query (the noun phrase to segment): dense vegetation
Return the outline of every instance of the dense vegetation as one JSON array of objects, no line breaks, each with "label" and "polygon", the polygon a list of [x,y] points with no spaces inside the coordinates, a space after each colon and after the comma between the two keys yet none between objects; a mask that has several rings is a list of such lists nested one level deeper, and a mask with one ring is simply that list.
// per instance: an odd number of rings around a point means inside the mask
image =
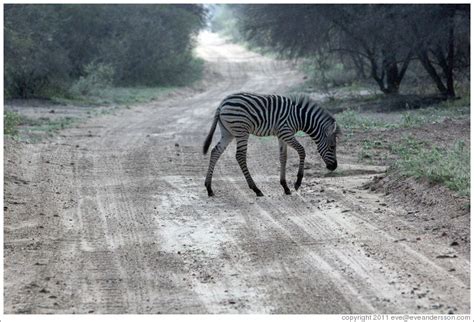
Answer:
[{"label": "dense vegetation", "polygon": [[195,4],[161,5],[21,5],[5,5],[4,12],[5,97],[50,97],[59,93],[63,95],[80,95],[108,85],[121,86],[158,86],[181,85],[194,80],[199,74],[201,64],[192,55],[195,34],[204,26],[206,13],[204,6]]},{"label": "dense vegetation", "polygon": [[[416,78],[423,74],[433,83],[439,94],[446,98],[456,97],[456,80],[469,79],[470,36],[469,32],[470,22],[469,5],[315,5],[311,4],[289,5],[275,5],[229,5],[225,7],[218,7],[214,16],[214,29],[222,31],[235,38],[255,46],[276,52],[286,57],[303,58],[309,62],[308,70],[314,70],[322,85],[330,83],[346,82],[354,78],[362,79],[371,78],[383,93],[390,94],[399,93],[401,84],[408,72],[412,71]],[[338,77],[331,77],[331,73],[341,75]]]}]

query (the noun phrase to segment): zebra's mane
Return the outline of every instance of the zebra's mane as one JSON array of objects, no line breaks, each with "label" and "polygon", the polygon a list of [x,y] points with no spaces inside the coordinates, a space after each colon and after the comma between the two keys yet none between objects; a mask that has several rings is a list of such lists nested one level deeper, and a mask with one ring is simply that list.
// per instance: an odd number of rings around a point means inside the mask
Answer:
[{"label": "zebra's mane", "polygon": [[325,109],[320,106],[317,102],[307,95],[305,94],[293,94],[288,96],[292,101],[295,105],[306,106],[304,105],[309,105],[310,108],[318,109],[322,110],[323,115],[332,120],[333,124],[336,124],[333,134],[337,137],[338,137],[343,134],[333,115]]}]

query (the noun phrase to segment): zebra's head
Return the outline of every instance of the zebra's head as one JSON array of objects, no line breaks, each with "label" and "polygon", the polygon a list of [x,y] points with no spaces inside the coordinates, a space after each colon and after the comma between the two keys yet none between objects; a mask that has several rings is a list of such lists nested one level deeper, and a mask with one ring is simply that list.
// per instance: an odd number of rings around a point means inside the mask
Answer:
[{"label": "zebra's head", "polygon": [[341,133],[341,131],[335,120],[332,120],[332,122],[329,122],[324,125],[322,133],[322,137],[319,142],[318,146],[318,150],[322,158],[325,163],[328,170],[333,171],[337,168],[336,148],[337,140]]}]

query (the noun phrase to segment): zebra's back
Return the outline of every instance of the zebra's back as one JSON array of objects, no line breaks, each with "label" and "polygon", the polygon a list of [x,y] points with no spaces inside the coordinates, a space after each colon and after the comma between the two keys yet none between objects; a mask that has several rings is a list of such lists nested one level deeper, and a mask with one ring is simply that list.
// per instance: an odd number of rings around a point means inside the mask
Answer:
[{"label": "zebra's back", "polygon": [[225,98],[220,105],[219,118],[225,128],[235,136],[248,133],[260,136],[265,136],[276,135],[278,131],[285,122],[290,112],[292,105],[292,101],[287,97],[279,95],[263,95],[251,93],[236,93]]}]

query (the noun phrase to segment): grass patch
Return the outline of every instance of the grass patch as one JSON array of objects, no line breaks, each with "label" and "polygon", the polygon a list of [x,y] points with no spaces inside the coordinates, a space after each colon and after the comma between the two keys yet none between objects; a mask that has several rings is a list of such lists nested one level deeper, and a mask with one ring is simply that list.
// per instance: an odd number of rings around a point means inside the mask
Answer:
[{"label": "grass patch", "polygon": [[403,113],[400,121],[397,127],[407,128],[408,127],[414,127],[428,123],[438,122],[442,121],[447,118],[452,118],[454,119],[469,116],[470,114],[470,106],[468,101],[467,105],[463,103],[458,105],[458,103],[452,103],[444,102],[436,107],[430,107],[428,108],[415,110]]},{"label": "grass patch", "polygon": [[335,115],[337,121],[340,126],[344,129],[363,129],[386,128],[393,128],[394,124],[387,123],[383,121],[375,119],[369,116],[365,115],[353,110],[346,110],[342,112]]},{"label": "grass patch", "polygon": [[441,184],[463,196],[470,196],[470,148],[462,141],[457,141],[450,149],[432,148],[427,148],[426,143],[409,138],[400,143],[391,145],[389,149],[400,157],[392,166],[392,170],[397,171],[400,175],[412,177],[419,179],[427,179],[429,182]]},{"label": "grass patch", "polygon": [[150,102],[167,93],[174,89],[174,87],[108,87],[104,88],[98,89],[86,95],[78,95],[66,97],[52,97],[53,102],[61,104],[82,105],[110,105],[114,104],[121,105],[130,105]]},{"label": "grass patch", "polygon": [[18,134],[18,124],[19,126],[21,120],[21,116],[18,113],[10,111],[4,111],[4,134],[7,135],[14,136]]},{"label": "grass patch", "polygon": [[78,118],[72,117],[65,117],[54,119],[50,119],[47,117],[43,117],[36,119],[29,118],[25,116],[21,116],[21,121],[18,125],[28,127],[28,130],[32,132],[44,132],[50,134],[57,131],[71,126],[78,121]]},{"label": "grass patch", "polygon": [[29,142],[35,142],[45,135],[50,136],[58,131],[76,124],[80,119],[76,117],[66,117],[51,119],[47,117],[33,118],[11,111],[4,111],[4,135],[14,136]]},{"label": "grass patch", "polygon": [[375,156],[379,156],[380,152],[381,151],[386,149],[386,144],[385,146],[383,142],[376,140],[363,140],[362,143],[362,148],[358,153],[358,159],[361,161],[368,161],[370,165],[371,164],[372,164],[373,159]]},{"label": "grass patch", "polygon": [[438,106],[404,112],[399,119],[394,119],[390,122],[374,118],[378,114],[363,114],[354,110],[346,110],[335,115],[337,121],[343,130],[349,130],[360,129],[364,130],[371,129],[406,128],[421,126],[423,124],[440,122],[448,118],[456,119],[469,117],[470,113],[470,107],[469,105],[454,103],[457,105],[448,105],[453,103],[444,103]]}]

